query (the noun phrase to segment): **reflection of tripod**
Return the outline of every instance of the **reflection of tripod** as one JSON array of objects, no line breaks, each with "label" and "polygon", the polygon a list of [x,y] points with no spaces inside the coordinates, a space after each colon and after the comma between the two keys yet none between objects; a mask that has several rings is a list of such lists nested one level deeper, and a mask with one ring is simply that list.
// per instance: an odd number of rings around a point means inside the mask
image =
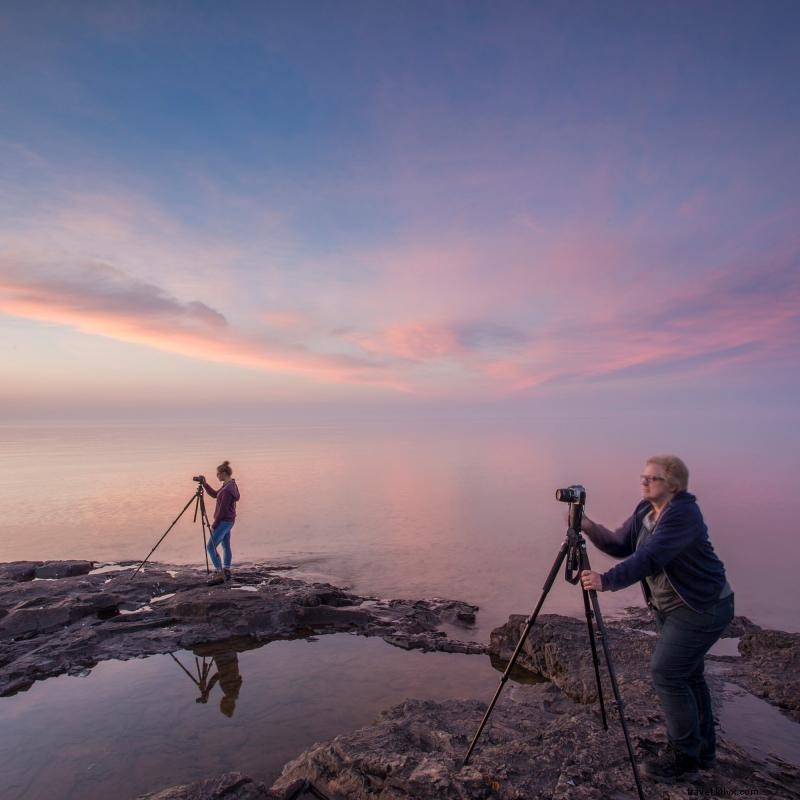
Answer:
[{"label": "reflection of tripod", "polygon": [[[565,580],[573,584],[579,583],[581,571],[590,569],[585,540],[581,534],[581,525],[586,495],[583,486],[573,486],[556,492],[557,499],[569,502],[569,524],[567,534],[545,583],[542,594],[521,635],[514,652],[500,680],[500,684],[472,741],[464,761],[467,764],[485,725],[513,668],[517,658],[562,564],[566,558]],[[627,726],[615,672],[608,646],[605,628],[596,592],[582,588],[582,592],[596,679],[599,702],[604,730],[608,728],[600,676],[594,629],[592,619],[596,620],[598,630],[597,637],[601,642],[633,772],[639,799],[645,800]]]},{"label": "reflection of tripod", "polygon": [[195,503],[193,522],[197,521],[198,513],[200,514],[203,542],[206,564],[207,573],[210,573],[208,558],[206,528],[211,532],[211,526],[206,512],[204,500],[204,491],[202,482],[198,481],[197,489],[195,493],[186,504],[182,510],[134,572],[128,580],[132,580],[138,573],[180,518],[193,502]]},{"label": "reflection of tripod", "polygon": [[[188,670],[174,654],[170,653],[171,657],[196,686],[201,694],[195,699],[197,703],[206,704],[210,694],[215,685],[219,684],[223,696],[220,700],[220,711],[227,717],[233,717],[243,680],[239,668],[237,651],[233,649],[228,649],[223,645],[214,647],[200,646],[203,650],[210,651],[210,658],[202,654],[202,664],[197,656],[199,649],[195,650],[195,665],[197,673],[197,678]],[[212,676],[210,671],[216,666],[216,673]]]},{"label": "reflection of tripod", "polygon": [[170,657],[174,660],[196,686],[200,692],[200,696],[195,701],[199,703],[206,703],[211,690],[213,683],[209,683],[209,677],[212,667],[212,662],[203,655],[202,662],[195,655],[195,665],[197,672],[196,678],[181,662],[173,653],[169,653]]}]

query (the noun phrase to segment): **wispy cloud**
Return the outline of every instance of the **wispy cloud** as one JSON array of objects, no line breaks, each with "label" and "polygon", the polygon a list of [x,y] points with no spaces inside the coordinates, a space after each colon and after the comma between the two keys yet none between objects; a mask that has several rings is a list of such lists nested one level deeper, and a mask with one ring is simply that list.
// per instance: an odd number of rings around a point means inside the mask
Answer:
[{"label": "wispy cloud", "polygon": [[199,359],[222,362],[251,368],[301,373],[321,381],[364,383],[402,388],[398,380],[379,362],[347,355],[313,353],[300,346],[273,345],[259,337],[234,330],[220,312],[199,301],[180,301],[157,286],[131,277],[110,265],[92,264],[71,267],[69,278],[60,277],[52,270],[21,263],[5,255],[0,262],[0,311],[20,317],[68,326],[80,331],[153,347],[160,350]]},{"label": "wispy cloud", "polygon": [[[673,237],[648,218],[617,228],[577,217],[559,224],[523,213],[473,231],[454,226],[381,244],[358,244],[325,250],[291,245],[305,240],[263,201],[226,191],[217,197],[210,181],[204,190],[214,203],[235,210],[238,226],[213,230],[180,220],[149,199],[111,190],[97,178],[91,191],[76,193],[54,187],[19,199],[19,219],[0,225],[0,312],[184,355],[273,373],[303,375],[312,380],[437,395],[489,397],[562,385],[610,380],[647,381],[779,357],[797,348],[800,283],[796,242],[784,234],[770,250],[748,257],[755,249],[750,242],[679,263],[665,243]],[[693,209],[691,237],[703,230],[702,205]],[[0,201],[11,209],[13,198],[0,187]]]}]

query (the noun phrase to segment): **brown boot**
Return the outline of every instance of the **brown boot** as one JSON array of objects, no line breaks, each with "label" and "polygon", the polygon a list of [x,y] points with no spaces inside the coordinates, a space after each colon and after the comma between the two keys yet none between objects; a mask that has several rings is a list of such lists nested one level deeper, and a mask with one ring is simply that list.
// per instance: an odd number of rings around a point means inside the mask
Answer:
[{"label": "brown boot", "polygon": [[208,579],[206,583],[209,586],[220,585],[224,583],[225,581],[223,573],[221,570],[215,570]]}]

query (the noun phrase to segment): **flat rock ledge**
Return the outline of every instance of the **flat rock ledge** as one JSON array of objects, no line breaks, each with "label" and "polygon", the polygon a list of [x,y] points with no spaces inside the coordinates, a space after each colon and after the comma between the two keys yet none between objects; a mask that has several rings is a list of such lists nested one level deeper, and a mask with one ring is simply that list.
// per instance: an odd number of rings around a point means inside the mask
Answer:
[{"label": "flat rock ledge", "polygon": [[[232,798],[278,800],[313,797],[337,800],[605,800],[637,797],[629,758],[604,662],[600,669],[610,730],[603,730],[585,621],[553,615],[541,615],[526,641],[517,663],[526,682],[508,682],[468,766],[462,760],[487,708],[486,698],[440,702],[409,700],[384,712],[373,725],[314,746],[285,766],[279,779],[269,788],[235,774],[220,777],[222,785],[207,781],[146,796],[147,800],[228,800]],[[758,759],[721,734],[715,768],[703,772],[700,784],[668,786],[642,779],[647,800],[682,800],[695,790],[698,796],[755,796],[787,800],[800,797],[800,768],[773,755]],[[607,623],[608,640],[636,758],[654,751],[663,739],[663,718],[650,683],[648,663],[655,643],[648,618],[638,614]],[[740,638],[740,657],[708,657],[714,668],[708,670],[714,703],[722,702],[727,682],[761,681],[754,675],[770,675],[769,686],[787,657],[785,649],[797,653],[800,637],[793,635],[771,637],[744,618],[737,618],[729,631]],[[514,615],[491,635],[490,653],[499,665],[512,655],[527,618]],[[762,645],[751,657],[750,634]]]},{"label": "flat rock ledge", "polygon": [[[526,640],[516,664],[522,672],[545,683],[508,682],[468,766],[463,766],[463,757],[488,705],[481,700],[437,702],[410,700],[385,712],[372,727],[317,745],[286,766],[271,790],[279,794],[303,778],[334,800],[383,800],[451,798],[461,800],[533,800],[594,800],[637,797],[632,771],[600,643],[601,677],[610,730],[603,730],[597,699],[596,681],[585,620],[542,614]],[[763,696],[792,716],[798,708],[797,673],[782,672],[800,652],[800,635],[763,631],[745,618],[737,618],[729,633],[740,636],[739,657],[708,657],[715,664],[708,677],[716,706],[722,701],[727,683],[762,686]],[[664,719],[650,683],[649,662],[655,642],[650,621],[641,615],[606,623],[608,642],[637,759],[655,751],[664,737]],[[722,734],[719,741],[717,763],[693,789],[705,789],[709,796],[719,789],[773,798],[800,798],[800,768],[772,755],[759,760]],[[510,658],[528,619],[513,615],[507,624],[492,632],[489,653],[501,664]],[[688,797],[687,785],[671,787],[642,780],[647,799],[675,800]],[[777,690],[781,680],[788,690]]]},{"label": "flat rock ledge", "polygon": [[[272,787],[235,772],[145,795],[141,800],[410,800],[595,800],[637,798],[628,755],[602,654],[601,673],[610,730],[603,731],[585,620],[542,614],[527,639],[517,663],[525,682],[509,681],[467,767],[462,760],[491,698],[439,702],[408,700],[382,713],[373,725],[315,745],[287,764]],[[377,636],[402,647],[489,654],[498,666],[511,656],[527,619],[517,615],[493,632],[488,647],[449,639],[438,629],[443,623],[471,626],[477,608],[452,600],[387,600],[359,597],[327,584],[310,584],[290,577],[291,565],[265,564],[238,568],[236,587],[206,587],[204,570],[152,564],[135,581],[128,581],[131,570],[101,571],[91,561],[0,564],[0,694],[12,694],[47,676],[85,670],[101,659],[134,657],[238,639],[253,643],[342,630]],[[762,629],[740,616],[728,633],[738,639],[739,656],[710,656],[709,681],[716,706],[723,700],[727,685],[734,683],[758,694],[796,720],[800,711],[800,635]],[[649,679],[649,660],[655,642],[648,616],[634,611],[624,619],[607,622],[608,639],[636,757],[655,750],[663,737],[663,718]],[[699,796],[753,796],[800,800],[800,768],[773,755],[759,759],[722,734],[719,739],[717,764],[691,789]],[[686,785],[672,787],[642,780],[647,800],[676,800],[691,796]]]},{"label": "flat rock ledge", "polygon": [[128,659],[234,641],[237,651],[278,639],[287,639],[343,631],[381,638],[402,648],[485,654],[485,645],[451,639],[440,628],[455,625],[467,631],[474,623],[476,607],[456,600],[389,600],[356,596],[330,584],[310,583],[290,577],[293,565],[279,564],[236,565],[234,586],[207,586],[205,569],[150,563],[132,580],[131,576],[138,563],[98,566],[89,561],[19,562],[0,564],[0,697],[28,689],[35,681],[61,674],[81,674],[103,659]]}]

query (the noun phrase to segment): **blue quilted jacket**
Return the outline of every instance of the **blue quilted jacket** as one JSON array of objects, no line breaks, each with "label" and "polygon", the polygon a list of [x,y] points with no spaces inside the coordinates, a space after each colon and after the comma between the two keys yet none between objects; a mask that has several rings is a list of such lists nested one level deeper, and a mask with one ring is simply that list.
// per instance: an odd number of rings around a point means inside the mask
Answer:
[{"label": "blue quilted jacket", "polygon": [[602,575],[603,589],[615,591],[641,581],[649,604],[649,590],[643,579],[662,570],[673,588],[687,606],[696,611],[702,612],[715,604],[726,581],[724,565],[713,550],[703,518],[694,495],[683,491],[676,494],[662,513],[654,529],[642,546],[637,549],[636,544],[643,521],[653,508],[645,499],[639,503],[634,512],[616,531],[611,531],[594,522],[586,533],[590,540],[602,551],[612,556],[625,559]]}]

